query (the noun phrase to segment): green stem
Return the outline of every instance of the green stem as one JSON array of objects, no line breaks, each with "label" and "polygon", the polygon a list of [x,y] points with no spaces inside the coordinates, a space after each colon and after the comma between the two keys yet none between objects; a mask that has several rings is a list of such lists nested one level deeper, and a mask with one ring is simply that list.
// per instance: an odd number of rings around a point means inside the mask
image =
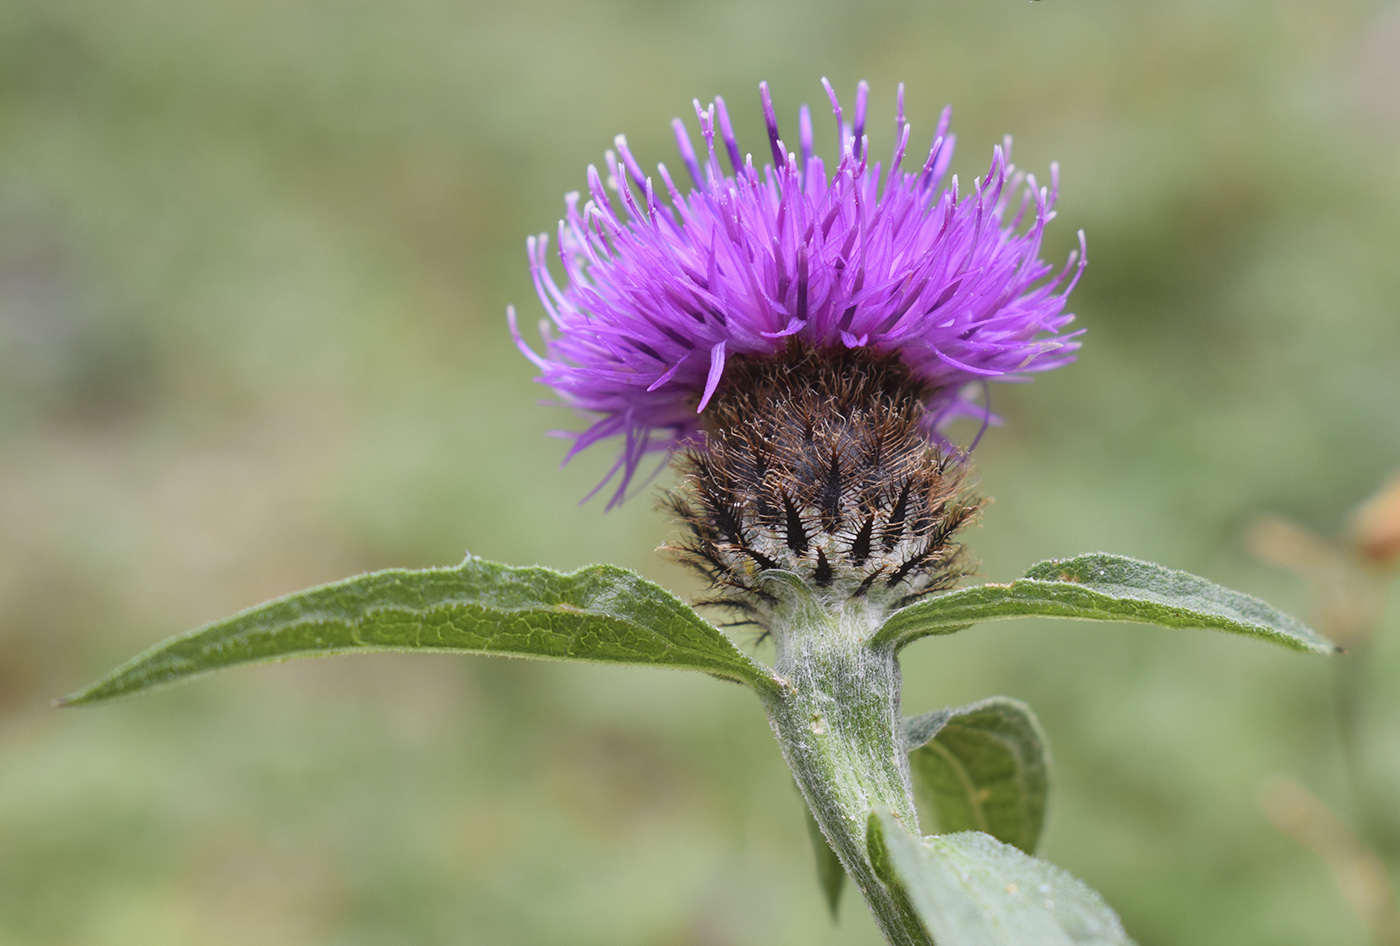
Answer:
[{"label": "green stem", "polygon": [[900,716],[900,674],[893,646],[868,647],[875,625],[868,610],[857,603],[830,614],[795,576],[769,573],[780,602],[771,625],[776,646],[775,667],[783,687],[763,696],[769,719],[788,763],[819,827],[871,910],[888,941],[901,946],[932,946],[928,937],[905,903],[881,882],[870,863],[866,839],[867,818],[874,807],[888,808],[917,835],[918,829]]}]

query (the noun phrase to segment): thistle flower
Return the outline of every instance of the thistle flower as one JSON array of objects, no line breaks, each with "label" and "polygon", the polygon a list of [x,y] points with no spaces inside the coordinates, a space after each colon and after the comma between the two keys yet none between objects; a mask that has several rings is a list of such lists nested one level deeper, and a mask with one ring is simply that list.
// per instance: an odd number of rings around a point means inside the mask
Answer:
[{"label": "thistle flower", "polygon": [[690,442],[680,452],[681,489],[671,493],[665,503],[690,533],[672,552],[710,581],[716,595],[700,603],[729,607],[762,627],[775,600],[763,586],[760,573],[774,568],[796,573],[833,611],[845,601],[863,599],[879,613],[955,584],[974,567],[952,536],[975,518],[984,502],[970,491],[967,455],[931,442],[925,434],[927,389],[896,357],[840,348],[813,350],[797,344],[774,360],[739,359],[709,409],[703,442]]},{"label": "thistle flower", "polygon": [[533,278],[550,320],[542,323],[546,354],[537,354],[523,341],[510,311],[516,343],[566,404],[597,416],[576,439],[569,456],[613,435],[625,436],[625,446],[607,481],[621,475],[612,503],[620,501],[646,453],[670,451],[701,429],[702,416],[735,358],[771,358],[797,342],[816,349],[840,347],[896,355],[927,388],[926,426],[931,434],[959,415],[983,415],[967,389],[987,380],[1016,380],[1072,361],[1078,333],[1066,334],[1065,301],[1085,263],[1077,252],[1057,277],[1038,254],[1059,186],[1054,164],[1048,189],[1009,165],[1009,145],[995,148],[988,173],[965,192],[956,180],[940,189],[954,150],[945,108],[925,160],[912,171],[904,170],[911,129],[905,120],[902,84],[896,101],[896,145],[887,173],[869,157],[865,132],[867,85],[860,83],[850,125],[829,83],[823,79],[839,129],[840,158],[830,173],[814,151],[810,111],[803,105],[799,121],[800,154],[786,151],[765,82],[760,88],[773,163],[759,170],[741,154],[722,98],[695,110],[707,149],[703,166],[680,119],[673,121],[679,151],[693,187],[685,193],[663,164],[657,168],[669,207],[619,135],[606,157],[607,183],[594,166],[588,168],[589,201],[569,193],[556,249],[568,282],[561,288],[548,269],[548,238],[542,234],[527,241]]},{"label": "thistle flower", "polygon": [[619,135],[606,157],[606,178],[590,165],[588,200],[569,193],[556,240],[564,285],[550,272],[547,236],[527,241],[535,287],[550,318],[542,322],[543,355],[527,346],[509,312],[516,343],[563,402],[596,418],[575,440],[569,456],[613,435],[624,437],[622,453],[600,487],[618,478],[610,506],[622,500],[646,453],[679,451],[687,490],[670,502],[694,536],[686,548],[691,561],[747,602],[754,599],[753,573],[777,566],[804,572],[815,586],[864,596],[882,580],[905,597],[946,586],[962,573],[949,535],[972,518],[981,502],[965,494],[966,458],[939,432],[957,416],[992,417],[985,403],[985,382],[1017,380],[1065,364],[1079,345],[1064,303],[1084,267],[1083,243],[1058,273],[1038,256],[1059,188],[1054,164],[1048,188],[1009,164],[1010,140],[994,150],[990,169],[968,189],[942,185],[955,146],[945,108],[925,159],[905,170],[910,134],[900,85],[896,109],[896,144],[887,171],[870,159],[865,129],[868,86],[860,83],[850,123],[829,83],[823,80],[838,128],[840,156],[831,171],[814,152],[811,113],[802,106],[796,154],[783,143],[766,83],[759,85],[772,161],[760,170],[739,149],[723,99],[694,107],[706,148],[698,157],[682,121],[674,119],[676,141],[692,186],[685,192],[663,164],[656,168],[663,196]]}]

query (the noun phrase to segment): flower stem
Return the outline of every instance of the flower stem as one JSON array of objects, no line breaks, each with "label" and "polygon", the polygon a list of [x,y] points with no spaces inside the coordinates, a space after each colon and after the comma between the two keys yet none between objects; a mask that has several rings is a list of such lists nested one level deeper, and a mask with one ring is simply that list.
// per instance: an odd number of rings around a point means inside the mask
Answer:
[{"label": "flower stem", "polygon": [[797,576],[771,572],[769,585],[780,597],[771,626],[776,645],[775,670],[784,686],[763,696],[769,719],[788,763],[818,825],[854,884],[858,887],[888,941],[903,946],[932,946],[928,937],[899,894],[894,893],[876,876],[867,851],[866,828],[869,813],[878,806],[889,810],[916,834],[918,826],[902,732],[899,669],[893,646],[873,648],[867,645],[877,623],[861,602],[847,602],[838,613],[828,612]]}]

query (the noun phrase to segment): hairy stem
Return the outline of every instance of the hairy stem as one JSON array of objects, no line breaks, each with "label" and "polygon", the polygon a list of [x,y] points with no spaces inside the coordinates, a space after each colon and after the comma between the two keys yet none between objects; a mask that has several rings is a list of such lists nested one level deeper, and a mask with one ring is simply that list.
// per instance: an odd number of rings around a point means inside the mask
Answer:
[{"label": "hairy stem", "polygon": [[900,674],[893,647],[869,648],[866,643],[874,628],[864,607],[849,605],[836,614],[828,613],[794,575],[791,583],[779,575],[771,584],[782,602],[772,626],[777,650],[774,669],[785,685],[763,697],[769,719],[789,765],[818,825],[851,879],[862,894],[888,941],[903,946],[931,946],[929,939],[906,905],[881,882],[870,863],[866,840],[867,817],[874,807],[886,807],[917,834],[917,823],[900,716]]}]

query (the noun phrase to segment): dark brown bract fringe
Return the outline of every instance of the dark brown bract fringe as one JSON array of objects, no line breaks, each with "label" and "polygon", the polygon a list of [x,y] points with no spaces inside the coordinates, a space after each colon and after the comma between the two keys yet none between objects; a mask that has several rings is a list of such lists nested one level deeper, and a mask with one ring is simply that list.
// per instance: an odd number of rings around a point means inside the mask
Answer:
[{"label": "dark brown bract fringe", "polygon": [[926,391],[896,359],[858,350],[811,350],[794,346],[776,359],[736,359],[727,367],[723,386],[706,410],[704,438],[683,448],[677,458],[683,485],[663,501],[690,533],[671,551],[711,581],[715,595],[701,603],[729,607],[760,626],[773,599],[757,582],[761,571],[780,568],[797,574],[832,606],[840,599],[865,598],[885,609],[900,607],[928,593],[951,588],[976,567],[951,536],[976,518],[984,501],[971,492],[967,456],[931,443],[924,424]]}]

